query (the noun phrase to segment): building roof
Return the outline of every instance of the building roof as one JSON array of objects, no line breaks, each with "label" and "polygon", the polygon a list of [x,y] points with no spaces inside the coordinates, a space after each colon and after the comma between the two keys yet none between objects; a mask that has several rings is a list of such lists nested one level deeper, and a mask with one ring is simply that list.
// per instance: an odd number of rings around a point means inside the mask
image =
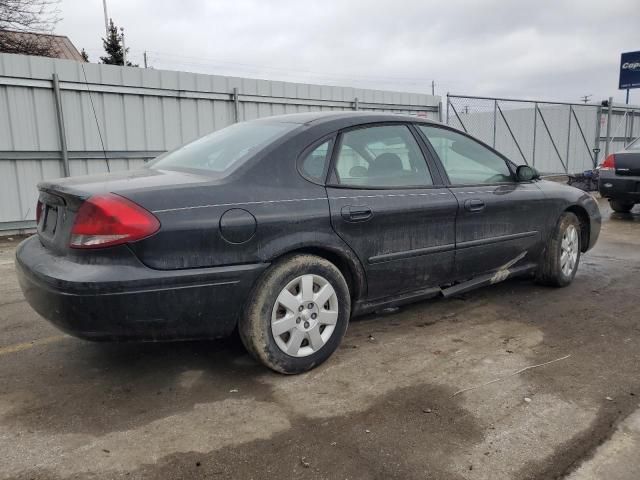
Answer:
[{"label": "building roof", "polygon": [[[67,36],[49,34],[26,32],[21,32],[10,30],[0,30],[0,35],[8,35],[18,42],[27,42],[38,43],[44,46],[48,44],[51,45],[52,49],[55,53],[54,58],[66,59],[84,62],[82,55]],[[19,52],[10,52],[14,54]]]}]

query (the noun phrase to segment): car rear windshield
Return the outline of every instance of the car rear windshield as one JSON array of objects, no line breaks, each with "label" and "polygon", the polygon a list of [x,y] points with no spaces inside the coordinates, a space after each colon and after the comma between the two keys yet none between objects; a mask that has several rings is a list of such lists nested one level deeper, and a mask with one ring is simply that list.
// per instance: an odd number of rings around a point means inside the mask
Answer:
[{"label": "car rear windshield", "polygon": [[256,121],[235,124],[212,133],[160,156],[149,167],[153,169],[191,169],[208,171],[223,176],[230,173],[241,165],[254,154],[299,125],[294,124],[273,122]]}]

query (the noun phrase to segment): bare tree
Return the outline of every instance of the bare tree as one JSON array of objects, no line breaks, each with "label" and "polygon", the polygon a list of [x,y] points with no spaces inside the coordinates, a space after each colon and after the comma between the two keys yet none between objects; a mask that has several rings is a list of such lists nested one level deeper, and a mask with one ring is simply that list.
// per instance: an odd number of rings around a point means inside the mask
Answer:
[{"label": "bare tree", "polygon": [[54,28],[60,19],[59,0],[0,0],[0,52],[47,56],[56,56],[56,51],[52,38],[36,34],[52,34]]}]

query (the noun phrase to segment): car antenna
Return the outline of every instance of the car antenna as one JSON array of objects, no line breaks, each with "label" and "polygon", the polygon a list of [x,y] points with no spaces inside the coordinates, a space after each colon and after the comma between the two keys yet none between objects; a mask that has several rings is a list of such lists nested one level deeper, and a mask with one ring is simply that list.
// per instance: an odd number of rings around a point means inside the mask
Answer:
[{"label": "car antenna", "polygon": [[81,65],[87,90],[89,96],[90,102],[97,128],[104,157],[108,173],[110,173],[110,167],[108,159],[104,145],[103,138],[101,133],[100,126],[98,121],[97,116],[88,82],[85,69],[83,64],[81,62],[80,66]]}]

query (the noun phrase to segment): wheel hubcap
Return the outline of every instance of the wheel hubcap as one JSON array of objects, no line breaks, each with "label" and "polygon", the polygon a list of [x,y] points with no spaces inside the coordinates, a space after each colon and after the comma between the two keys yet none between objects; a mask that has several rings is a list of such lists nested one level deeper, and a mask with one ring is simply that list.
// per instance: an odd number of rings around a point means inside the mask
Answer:
[{"label": "wheel hubcap", "polygon": [[271,328],[274,339],[281,351],[293,357],[302,357],[310,355],[321,349],[327,342],[334,332],[338,317],[338,301],[336,292],[329,282],[321,276],[313,274],[307,274],[298,277],[288,283],[278,296],[274,305],[271,318]]},{"label": "wheel hubcap", "polygon": [[577,261],[579,250],[579,240],[576,228],[571,224],[564,232],[561,243],[561,253],[560,264],[562,272],[566,276],[570,276],[574,269]]}]

